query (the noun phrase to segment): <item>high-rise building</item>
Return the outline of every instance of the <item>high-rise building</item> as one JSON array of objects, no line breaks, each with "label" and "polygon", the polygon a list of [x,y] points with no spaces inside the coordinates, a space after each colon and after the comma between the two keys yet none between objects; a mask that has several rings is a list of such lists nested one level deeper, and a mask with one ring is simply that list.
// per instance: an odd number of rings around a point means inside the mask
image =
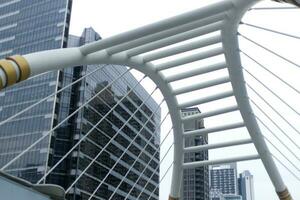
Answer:
[{"label": "high-rise building", "polygon": [[[68,125],[60,129],[56,132],[56,136],[52,143],[53,147],[53,153],[50,157],[53,162],[49,166],[55,164],[55,160],[60,159],[69,149],[71,144],[76,143],[83,135],[90,134],[87,138],[72,154],[66,164],[60,166],[48,177],[48,182],[59,184],[64,183],[64,187],[69,187],[74,180],[97,155],[105,145],[109,143],[111,137],[118,133],[117,137],[112,141],[91,166],[86,173],[74,186],[68,195],[70,199],[87,199],[105,177],[107,177],[104,182],[98,190],[96,197],[100,199],[108,199],[125,175],[124,181],[114,195],[112,199],[124,199],[133,186],[135,187],[130,194],[129,199],[135,199],[144,190],[139,199],[147,199],[155,188],[155,191],[149,199],[154,200],[158,200],[159,190],[159,167],[159,138],[160,108],[152,98],[148,98],[149,95],[141,85],[136,86],[138,82],[131,73],[126,73],[122,78],[110,85],[116,78],[125,73],[127,69],[125,66],[107,65],[90,65],[88,66],[78,66],[63,75],[77,79],[100,68],[101,69],[93,73],[74,86],[71,91],[65,91],[72,96],[62,94],[62,101],[67,102],[65,106],[72,105],[65,110],[75,110],[100,91],[103,91],[85,107],[72,118],[68,121]],[[69,47],[79,46],[100,39],[100,36],[91,28],[85,29],[81,37],[69,36]],[[129,95],[111,112],[111,108],[117,104],[129,91]],[[64,110],[58,117],[58,122],[65,118],[67,114]],[[102,117],[110,112],[110,114],[94,129],[93,128],[97,122],[101,121]],[[130,148],[122,157],[122,155],[131,142]],[[120,158],[120,162],[114,167],[115,163]],[[140,175],[141,177],[136,185],[134,185]],[[123,124],[130,118],[128,125]],[[113,169],[108,177],[109,169]],[[140,111],[136,112],[137,108],[141,107]],[[66,108],[61,105],[60,109]],[[144,185],[148,187],[143,190]],[[140,136],[136,137],[138,133]]]},{"label": "high-rise building", "polygon": [[[207,165],[203,167],[199,167],[194,169],[184,169],[183,173],[182,194],[182,200],[209,200],[209,170]],[[184,156],[184,162],[201,161],[208,160],[208,150],[200,152],[194,153],[186,153]],[[204,136],[199,136],[195,137],[185,138],[185,147],[195,146],[208,144],[208,135]],[[201,120],[190,120],[184,123],[184,130],[187,131],[204,128],[204,123],[203,119]],[[198,114],[201,112],[198,108],[187,108],[181,110],[182,115],[183,117]]]},{"label": "high-rise building", "polygon": [[218,190],[223,194],[232,194],[237,195],[238,193],[237,180],[237,164],[235,163],[228,163],[230,164],[217,165],[211,166],[210,169],[210,188],[214,190]]},{"label": "high-rise building", "polygon": [[242,200],[254,200],[254,190],[253,175],[247,170],[241,173],[240,174],[238,180],[239,193],[242,197]]},{"label": "high-rise building", "polygon": [[234,194],[224,194],[223,197],[224,195],[224,200],[242,200],[242,196]]},{"label": "high-rise building", "polygon": [[[105,177],[106,179],[96,194],[97,199],[107,199],[113,192],[124,176],[124,181],[116,192],[112,199],[124,199],[134,185],[128,199],[135,199],[142,191],[141,199],[145,199],[155,190],[150,199],[154,200],[158,199],[159,165],[159,134],[160,110],[157,104],[140,85],[136,87],[137,81],[132,74],[128,73],[108,87],[111,82],[127,70],[125,66],[101,65],[92,66],[79,66],[59,71],[50,72],[25,81],[13,87],[0,91],[0,121],[4,120],[41,99],[50,95],[88,73],[101,67],[103,68],[69,88],[10,121],[0,127],[0,167],[7,163],[34,142],[46,134],[90,98],[102,89],[103,91],[82,110],[62,124],[46,138],[6,169],[6,172],[35,183],[68,152],[73,145],[84,135],[90,134],[70,155],[49,174],[44,182],[58,184],[67,189],[100,151],[104,145],[108,144],[111,137],[118,133],[117,137],[108,146],[73,187],[68,194],[68,198],[74,200],[87,198]],[[16,54],[25,54],[37,51],[67,47],[68,41],[71,46],[78,46],[101,38],[91,29],[86,29],[81,37],[68,36],[72,0],[1,0],[0,5],[0,57],[5,57]],[[100,118],[105,114],[130,90],[129,94],[104,120]],[[131,142],[129,149],[124,156],[120,156]],[[130,118],[129,123],[123,127],[124,122]],[[138,107],[142,107],[140,111],[134,112]],[[141,135],[132,140],[140,131]],[[143,190],[144,185],[149,181],[147,187]],[[135,181],[141,176],[136,186]],[[112,174],[107,173],[113,168]],[[121,162],[115,162],[121,157]],[[95,126],[101,119],[101,123]],[[129,169],[129,173],[125,175]]]},{"label": "high-rise building", "polygon": [[210,189],[210,200],[224,200],[224,195],[219,191],[221,190],[215,189]]},{"label": "high-rise building", "polygon": [[[0,58],[18,54],[25,54],[37,51],[60,48],[66,47],[69,27],[72,0],[1,0],[0,5]],[[59,106],[58,100],[60,96],[55,96],[42,103],[30,110],[4,124],[0,128],[0,167],[7,163],[31,144],[50,130],[55,124],[57,117],[56,111]],[[0,121],[2,121],[35,103],[39,100],[55,92],[58,88],[62,81],[62,71],[53,71],[25,81],[11,88],[0,91]],[[47,137],[9,167],[6,172],[23,178],[32,182],[36,182],[44,174],[47,169],[51,137]]]}]

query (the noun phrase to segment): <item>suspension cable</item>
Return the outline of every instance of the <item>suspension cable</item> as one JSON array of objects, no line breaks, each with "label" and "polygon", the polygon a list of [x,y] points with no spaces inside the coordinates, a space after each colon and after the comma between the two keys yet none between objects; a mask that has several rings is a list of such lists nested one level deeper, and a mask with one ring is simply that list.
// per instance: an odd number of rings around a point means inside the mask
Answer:
[{"label": "suspension cable", "polygon": [[284,80],[270,70],[252,57],[248,54],[241,50],[239,51],[243,54],[258,65],[266,71],[273,75],[275,77],[287,86],[289,87],[297,93],[300,94],[300,90],[299,90]]},{"label": "suspension cable", "polygon": [[278,159],[275,155],[271,154],[284,168],[288,171],[300,182],[300,177],[299,177],[286,166],[283,162]]},{"label": "suspension cable", "polygon": [[251,39],[240,33],[237,34],[241,36],[241,37],[254,44],[257,46],[258,46],[267,51],[280,58],[293,65],[299,68],[300,68],[300,65],[288,59],[283,56],[282,56],[266,47],[256,42]]},{"label": "suspension cable", "polygon": [[[104,178],[103,178],[97,187],[93,192],[89,199],[89,200],[93,197],[100,187],[108,177],[118,163],[125,154],[129,149],[133,142],[140,134],[144,128],[145,125],[146,127],[147,121],[140,130],[132,140],[128,146],[118,159],[115,163],[111,168]],[[144,101],[143,104],[140,105],[139,109],[137,109],[133,115],[139,110],[142,106],[152,95],[158,88],[157,86],[152,93],[148,96],[147,100]],[[151,115],[153,116],[155,112],[157,112],[159,110],[160,106],[164,101],[163,99],[156,109]],[[123,126],[125,127],[126,125],[132,117],[132,115],[126,122]],[[74,183],[78,181],[79,179],[77,178],[72,184],[71,186],[75,184]],[[106,146],[102,148],[104,149],[109,145],[106,145]],[[66,192],[67,193],[68,191],[71,187],[70,186]],[[111,139],[115,139],[113,138],[118,134],[114,134],[116,135]],[[124,127],[120,128],[121,129]],[[83,174],[82,172],[81,174]]]},{"label": "suspension cable", "polygon": [[247,83],[246,84],[259,98],[273,110],[279,117],[283,120],[296,132],[300,135],[300,131],[293,125],[282,115],[269,103],[268,103],[266,99],[265,99],[251,86]]},{"label": "suspension cable", "polygon": [[284,157],[298,172],[300,172],[300,168],[299,168],[286,156],[284,154],[281,150],[277,147],[276,146],[274,143],[273,144],[271,140],[270,140],[265,136],[263,136],[266,141],[274,148],[280,153],[280,155]]},{"label": "suspension cable", "polygon": [[[96,127],[112,112],[125,98],[124,96],[123,96],[103,117],[85,134],[68,152],[47,172],[37,183],[38,184],[50,174],[65,158],[79,145],[80,145],[81,142],[86,139],[89,135],[95,128]],[[144,76],[140,81],[136,83],[134,87],[129,90],[126,95],[127,95],[136,87],[140,84],[140,82],[144,80],[146,76]],[[95,96],[94,96],[85,103],[82,105],[87,105],[91,100],[95,98]],[[126,70],[125,74],[126,73],[131,70]],[[105,89],[109,88],[106,85]],[[101,93],[97,93],[96,96],[97,96]],[[101,92],[103,90],[102,88]],[[116,81],[115,79],[114,81]],[[110,83],[109,85],[111,85]]]},{"label": "suspension cable", "polygon": [[168,167],[166,171],[160,180],[158,185],[156,185],[154,189],[150,195],[147,199],[148,200],[149,200],[155,191],[159,186],[162,181],[163,181],[170,170],[171,168],[174,164],[174,162],[172,162],[169,167]]},{"label": "suspension cable", "polygon": [[291,142],[299,149],[297,150],[300,150],[300,146],[294,142],[294,140],[281,128],[280,127],[265,111],[256,103],[255,102],[254,100],[250,99],[250,100],[258,109],[268,120],[272,122],[272,124],[278,128],[290,141]]},{"label": "suspension cable", "polygon": [[1,126],[6,123],[15,118],[28,111],[41,103],[58,94],[64,90],[74,85],[82,80],[88,76],[100,70],[105,68],[108,65],[103,65],[105,66],[102,66],[81,77],[75,81],[68,85],[67,85],[59,90],[48,96],[42,99],[26,108],[10,117],[5,120],[4,120],[0,122],[0,126]]},{"label": "suspension cable", "polygon": [[300,9],[297,7],[253,7],[255,8],[250,8],[249,11],[254,10],[289,10]]},{"label": "suspension cable", "polygon": [[98,95],[100,94],[122,77],[127,73],[131,71],[131,69],[127,69],[126,71],[121,74],[114,80],[109,84],[101,90],[93,97],[91,98],[78,108],[72,113],[67,117],[64,119],[53,128],[47,132],[40,138],[37,140],[14,158],[0,169],[3,170],[4,170],[22,156],[28,151],[41,141],[48,136],[61,125],[71,118],[73,116],[89,103]]},{"label": "suspension cable", "polygon": [[[90,110],[91,109],[97,114],[101,117],[102,117],[104,116],[95,109],[95,108],[90,105],[89,106]],[[114,126],[115,124],[110,120],[106,118],[105,117],[105,121],[109,123],[110,125]],[[111,106],[106,103],[108,102],[105,102],[101,97],[97,97],[102,101],[103,101],[103,103],[111,109]],[[129,127],[133,132],[137,133],[137,130],[133,129],[135,128],[130,128],[130,125]],[[149,133],[153,131],[151,131],[148,128],[148,127],[145,127],[146,129]],[[151,120],[149,116],[146,115],[147,120],[149,120],[147,119]],[[143,124],[140,122],[138,122],[142,127],[144,123]],[[96,129],[103,133],[101,130],[96,127]],[[95,125],[91,123],[90,123],[93,127]],[[144,138],[146,137],[142,136],[140,137],[144,137]],[[122,116],[121,117],[125,120]],[[133,117],[135,117],[134,115]],[[152,121],[150,121],[148,121],[150,122]],[[109,138],[111,138],[110,136]]]},{"label": "suspension cable", "polygon": [[279,137],[271,130],[272,129],[268,127],[259,117],[255,115],[256,119],[272,134],[287,150],[300,162],[300,160],[296,154],[285,144],[281,141]]},{"label": "suspension cable", "polygon": [[[93,160],[89,164],[69,187],[66,191],[65,193],[68,193],[69,191],[75,184],[84,174],[92,164],[96,161],[103,151],[115,138],[121,131],[123,128],[123,127],[118,130],[118,131],[102,149]],[[122,157],[127,151],[131,145],[132,145],[135,140],[140,134],[144,128],[144,126],[148,123],[152,116],[153,116],[154,112],[151,115],[140,130],[136,135],[131,141],[127,148],[123,152],[121,156],[119,156],[119,157],[115,164],[118,164]],[[169,114],[168,112],[164,118],[165,120]],[[153,134],[151,138],[151,139],[148,140],[147,145],[149,142],[152,138],[154,134]],[[115,166],[112,166],[110,170],[114,169]],[[154,132],[156,131],[158,127],[156,127]],[[139,157],[137,155],[136,161]],[[159,108],[161,104],[159,104],[158,107]],[[110,173],[111,172],[108,172],[108,176]],[[161,103],[165,101],[163,99],[163,101]],[[158,110],[154,111],[157,112],[157,111]],[[125,123],[123,124],[128,124],[126,123]]]},{"label": "suspension cable", "polygon": [[[113,192],[108,200],[111,200],[121,185],[125,180],[126,176],[128,175],[135,164],[138,160],[137,158],[132,165],[127,171],[118,185],[115,189],[114,192]],[[150,159],[150,160],[147,164],[144,169],[147,169],[148,166],[150,162],[154,159],[156,154],[159,150],[159,148],[157,148]],[[160,146],[163,145],[167,138],[171,132],[173,128],[174,127],[171,127],[167,134],[164,138],[161,144],[160,145]],[[140,153],[138,157],[138,159],[140,155],[142,155],[143,150],[145,150],[147,145],[148,144],[146,144],[143,149]],[[144,172],[144,170],[140,173],[140,177]],[[149,140],[148,142],[152,139],[153,135]],[[153,171],[156,172],[156,169]]]},{"label": "suspension cable", "polygon": [[296,110],[290,105],[286,102],[278,95],[273,91],[265,84],[257,78],[249,71],[246,68],[242,67],[244,71],[252,77],[266,89],[284,104],[293,111],[299,116],[300,116],[300,113]]},{"label": "suspension cable", "polygon": [[283,32],[278,31],[263,27],[251,24],[244,22],[240,22],[240,24],[255,28],[266,31],[277,34],[284,36],[290,37],[296,39],[300,39],[300,37],[295,35],[288,34]]},{"label": "suspension cable", "polygon": [[[130,101],[135,107],[137,109],[138,107],[139,106],[135,104],[128,95],[126,95],[126,99]],[[96,97],[101,100],[104,104],[110,108],[112,107],[108,104],[107,103],[104,99],[103,101],[103,98],[99,96]],[[139,120],[136,116],[133,116],[138,123],[139,123],[142,127],[144,123]],[[149,122],[153,125],[155,125],[152,119],[151,118]],[[145,128],[149,133],[153,132],[152,131],[151,132],[147,126]],[[109,94],[113,95],[112,91],[108,90]],[[108,123],[112,124],[114,123],[110,122]],[[94,111],[96,110],[94,109],[93,109]],[[142,110],[139,111],[142,112]],[[155,115],[157,115],[156,112]],[[108,119],[107,121],[109,121]]]},{"label": "suspension cable", "polygon": [[[97,130],[103,134],[110,139],[112,138],[109,136],[101,130],[100,129],[96,127],[96,131]],[[110,125],[114,126],[115,124],[111,121],[106,118],[105,117],[105,121],[109,123]],[[93,111],[101,117],[104,116],[102,115],[97,111],[93,108],[91,108]],[[129,127],[131,126],[128,126],[136,135],[138,132],[136,129],[132,128]],[[94,124],[88,121],[87,122],[92,126],[94,126]],[[146,139],[147,138],[141,135],[142,138]],[[147,117],[147,121],[149,118],[150,117]],[[153,144],[152,147],[154,148]],[[141,126],[143,126],[142,124]],[[121,130],[120,132],[122,132]]]},{"label": "suspension cable", "polygon": [[[160,166],[163,162],[167,156],[174,145],[174,143],[172,143],[163,157],[159,164],[156,168],[155,171],[157,171],[158,170]],[[152,173],[151,177],[148,180],[142,190],[139,194],[137,198],[138,200],[139,198],[143,193],[145,189],[148,185],[150,180],[152,179],[155,174],[156,173]],[[130,190],[125,198],[126,199],[132,191],[133,190],[135,186],[138,182],[141,176],[141,174],[138,179],[135,182],[134,186],[131,187],[131,190]],[[143,172],[144,172],[146,168],[144,168]],[[148,166],[150,163],[149,161]],[[152,197],[152,192],[151,195]]]}]

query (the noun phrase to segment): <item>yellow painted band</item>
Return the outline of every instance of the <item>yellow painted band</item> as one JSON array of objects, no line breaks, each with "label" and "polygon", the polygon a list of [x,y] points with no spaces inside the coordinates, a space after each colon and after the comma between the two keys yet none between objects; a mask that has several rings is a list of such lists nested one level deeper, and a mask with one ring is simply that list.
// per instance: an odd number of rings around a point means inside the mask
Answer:
[{"label": "yellow painted band", "polygon": [[12,85],[16,83],[17,81],[17,74],[14,67],[12,63],[6,60],[0,60],[0,67],[4,72],[6,76],[7,80],[7,82],[5,86],[4,87]]},{"label": "yellow painted band", "polygon": [[27,79],[30,75],[30,70],[29,65],[26,59],[23,57],[19,55],[15,55],[15,56],[8,57],[7,59],[12,61],[16,63],[20,70],[20,77],[18,81],[16,82],[19,82]]},{"label": "yellow painted band", "polygon": [[4,88],[3,81],[2,83],[2,78],[0,78],[0,90]]},{"label": "yellow painted band", "polygon": [[288,190],[287,189],[281,192],[279,192],[277,193],[280,199],[281,200],[292,200],[292,198]]}]

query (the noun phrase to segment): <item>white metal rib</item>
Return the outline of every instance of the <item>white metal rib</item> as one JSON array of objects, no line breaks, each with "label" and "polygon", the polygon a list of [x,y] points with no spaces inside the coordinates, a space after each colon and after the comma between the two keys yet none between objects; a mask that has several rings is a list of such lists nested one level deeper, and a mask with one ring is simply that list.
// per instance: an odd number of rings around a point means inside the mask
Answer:
[{"label": "white metal rib", "polygon": [[180,80],[191,77],[208,73],[219,70],[224,69],[228,66],[227,65],[225,62],[221,62],[219,63],[218,63],[203,67],[196,69],[194,69],[184,72],[173,75],[170,75],[166,77],[164,77],[164,80],[167,82],[172,82]]},{"label": "white metal rib", "polygon": [[80,47],[80,51],[85,55],[110,47],[146,36],[178,26],[200,19],[203,19],[226,11],[233,7],[233,3],[229,0],[225,0],[217,4],[214,4],[200,8],[190,12],[186,13],[167,19],[139,28],[120,34],[111,37],[100,41],[85,45]]},{"label": "white metal rib", "polygon": [[205,103],[222,99],[233,96],[233,91],[227,91],[225,92],[209,96],[199,99],[192,100],[188,102],[182,103],[178,105],[178,108],[181,109],[193,106],[198,105]]},{"label": "white metal rib", "polygon": [[127,50],[140,46],[159,40],[169,37],[198,28],[204,26],[220,21],[224,19],[226,15],[223,13],[222,13],[206,18],[202,19],[179,26],[163,31],[155,33],[151,35],[147,36],[128,42],[106,49],[107,53],[110,55],[118,53]]},{"label": "white metal rib", "polygon": [[232,106],[211,111],[197,114],[193,115],[190,115],[182,118],[182,120],[183,122],[193,120],[198,120],[210,117],[215,116],[222,114],[223,114],[236,111],[238,110],[238,106],[237,105],[233,105],[235,106]]},{"label": "white metal rib", "polygon": [[164,63],[156,65],[157,72],[158,71],[165,70],[171,68],[182,65],[208,58],[223,54],[224,52],[223,48],[222,47],[218,47],[204,52],[198,53],[188,56],[178,59]]},{"label": "white metal rib", "polygon": [[190,169],[198,167],[206,166],[211,165],[223,164],[235,162],[246,161],[260,159],[260,156],[258,155],[251,155],[249,156],[245,156],[230,158],[223,159],[211,160],[205,161],[201,161],[186,163],[183,164],[183,168],[186,169]]},{"label": "white metal rib", "polygon": [[238,122],[240,123],[236,123],[224,125],[210,128],[199,129],[191,131],[188,131],[184,132],[184,137],[197,136],[203,136],[209,133],[213,133],[222,131],[234,129],[241,128],[245,126],[244,122]]},{"label": "white metal rib", "polygon": [[222,20],[221,22],[218,22],[202,27],[182,33],[166,38],[147,44],[135,48],[127,51],[126,50],[128,57],[132,57],[141,54],[145,53],[164,47],[174,44],[184,41],[210,33],[217,31],[218,31],[222,28],[223,24]]},{"label": "white metal rib", "polygon": [[175,95],[179,95],[185,93],[191,92],[196,90],[203,89],[214,86],[230,82],[230,78],[228,76],[224,76],[226,77],[223,77],[215,79],[200,83],[196,83],[192,85],[187,86],[175,89],[171,92]]},{"label": "white metal rib", "polygon": [[196,41],[170,48],[163,50],[158,51],[150,54],[145,55],[143,58],[144,62],[148,62],[171,56],[189,51],[197,49],[211,45],[216,44],[221,42],[221,36],[219,33],[218,35],[203,39],[200,39]]},{"label": "white metal rib", "polygon": [[252,140],[250,139],[242,139],[244,140],[240,140],[234,141],[226,142],[214,144],[201,145],[197,146],[188,147],[184,148],[184,153],[187,153],[198,152],[213,149],[217,149],[219,148],[235,146],[239,145],[250,144],[252,143]]}]

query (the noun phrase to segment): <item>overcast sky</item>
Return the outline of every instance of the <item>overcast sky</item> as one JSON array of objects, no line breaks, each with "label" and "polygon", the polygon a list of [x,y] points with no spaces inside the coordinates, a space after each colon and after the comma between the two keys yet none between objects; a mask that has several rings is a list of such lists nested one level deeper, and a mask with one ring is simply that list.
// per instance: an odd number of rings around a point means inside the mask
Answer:
[{"label": "overcast sky", "polygon": [[[92,27],[104,38],[169,17],[201,7],[212,0],[190,0],[186,1],[178,0],[153,0],[149,1],[141,0],[130,0],[126,1],[114,0],[103,1],[95,0],[74,0],[73,5],[71,29],[71,34],[80,35],[84,27]],[[244,21],[297,35],[300,36],[300,29],[299,22],[300,16],[297,11],[252,11],[245,17]],[[241,26],[240,31],[251,38],[264,44],[282,54],[297,63],[300,63],[299,53],[300,45],[299,40],[292,39],[275,35],[252,28]],[[279,59],[248,42],[241,39],[241,49],[245,51],[268,66],[270,69],[293,85],[299,88],[299,80],[300,74],[299,69]],[[273,187],[260,161],[250,161],[237,164],[239,172],[249,169],[254,176],[256,200],[270,199],[276,199],[276,195]],[[283,85],[248,59],[242,56],[243,66],[253,73],[271,87],[272,90],[278,94],[298,111],[300,111],[300,106],[299,104],[300,96]],[[299,115],[296,115],[263,88],[254,80],[249,76],[245,75],[249,83],[255,88],[290,121],[299,131]],[[271,116],[281,128],[285,130],[295,143],[300,143],[300,136],[293,130],[262,102],[253,92],[249,91],[249,95],[263,107]],[[225,150],[215,150],[210,153],[210,159],[222,158],[231,155],[245,155],[255,153],[255,150],[252,145],[249,145],[237,148],[228,148]],[[227,141],[249,137],[245,129],[240,129],[232,131],[228,131],[221,134],[214,134],[210,135],[209,142],[214,143]],[[300,183],[289,173],[282,166],[278,165],[284,179],[289,188],[296,199],[300,197]],[[254,108],[255,114],[261,116],[282,141],[290,147],[297,156],[300,156],[300,152],[276,127],[276,126],[263,117],[259,111]],[[239,114],[230,114],[224,116],[205,120],[206,127],[214,126],[218,123],[229,123],[240,119]],[[262,127],[263,133],[299,167],[300,164],[266,129]],[[166,200],[169,192],[171,173],[169,173],[161,186],[160,200]],[[218,105],[214,104],[203,105],[200,107],[201,111],[206,111],[220,106],[220,102]],[[161,174],[165,171],[172,159],[172,154],[170,154],[165,162],[161,167]],[[167,129],[171,126],[169,122],[162,127],[162,137],[166,134]],[[273,153],[285,163],[288,163],[278,153],[274,148],[270,148]],[[162,156],[172,141],[171,137],[161,151],[162,151]],[[222,105],[235,103],[233,99],[221,103]],[[300,173],[287,164],[299,177]],[[150,88],[154,85],[147,83],[145,87]],[[260,6],[277,5],[266,3]],[[166,108],[164,107],[163,113],[166,113]],[[221,89],[228,87],[225,84]],[[222,74],[216,74],[216,76],[222,76]],[[206,77],[208,80],[212,77]]]}]

